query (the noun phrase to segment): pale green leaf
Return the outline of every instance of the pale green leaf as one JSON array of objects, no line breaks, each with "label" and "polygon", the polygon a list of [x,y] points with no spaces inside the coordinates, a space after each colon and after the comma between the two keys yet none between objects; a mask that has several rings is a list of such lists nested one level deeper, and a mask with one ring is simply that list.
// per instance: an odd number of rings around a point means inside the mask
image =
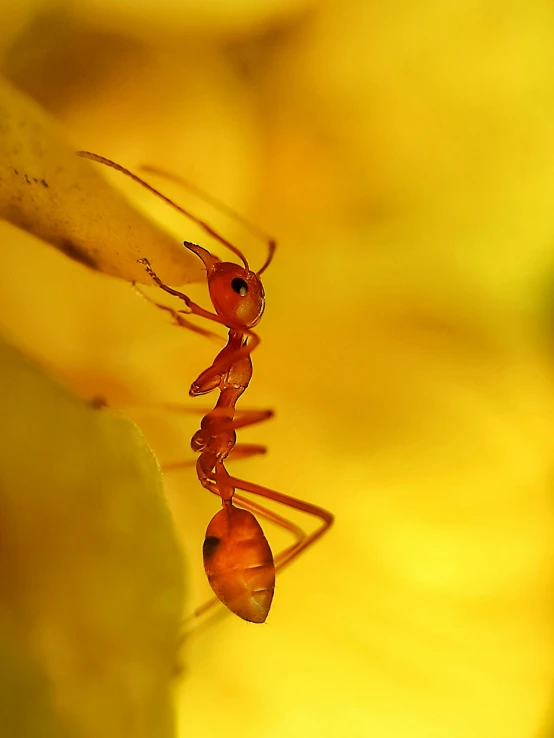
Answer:
[{"label": "pale green leaf", "polygon": [[69,394],[8,345],[0,343],[0,553],[0,612],[6,612],[6,621],[17,624],[16,635],[7,637],[0,617],[0,642],[15,639],[15,655],[0,668],[23,670],[17,681],[25,693],[17,697],[22,710],[45,712],[45,693],[24,686],[36,682],[34,674],[26,674],[25,658],[30,657],[45,678],[51,706],[71,735],[92,738],[169,738],[173,733],[171,690],[176,669],[183,586],[181,557],[163,492],[160,469],[136,426],[104,409],[95,407]]}]

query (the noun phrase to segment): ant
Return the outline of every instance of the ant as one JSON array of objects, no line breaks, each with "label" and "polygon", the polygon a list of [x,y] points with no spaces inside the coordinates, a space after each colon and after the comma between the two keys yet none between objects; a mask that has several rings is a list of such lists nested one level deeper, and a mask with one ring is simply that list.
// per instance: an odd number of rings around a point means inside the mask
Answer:
[{"label": "ant", "polygon": [[[224,465],[228,458],[235,459],[265,453],[265,446],[250,444],[236,444],[236,430],[268,420],[274,413],[270,410],[236,410],[236,403],[249,385],[252,375],[251,354],[261,341],[253,329],[262,318],[265,305],[265,293],[260,277],[271,263],[276,249],[276,242],[262,234],[268,245],[268,256],[258,272],[252,271],[243,253],[204,222],[181,207],[133,173],[113,161],[92,153],[80,151],[78,155],[110,167],[131,178],[196,223],[208,234],[239,257],[244,266],[222,260],[201,246],[185,240],[184,246],[199,258],[206,269],[209,293],[214,312],[209,311],[194,302],[185,294],[163,283],[145,257],[138,260],[159,288],[184,302],[187,309],[178,311],[151,300],[158,307],[170,313],[179,325],[212,338],[215,334],[188,321],[182,314],[191,314],[225,326],[228,330],[227,343],[211,364],[191,385],[189,396],[197,397],[219,389],[219,397],[214,409],[207,411],[191,441],[191,447],[198,455],[196,469],[201,485],[221,499],[222,507],[209,522],[203,546],[204,570],[216,597],[195,611],[197,616],[219,601],[243,620],[256,623],[266,622],[273,598],[276,572],[284,568],[323,535],[335,520],[331,513],[310,503],[232,476]],[[259,504],[236,493],[236,489],[269,499],[319,518],[321,525],[309,535],[293,523]],[[274,557],[256,515],[281,526],[295,536],[296,541]],[[205,200],[219,207],[259,236],[260,231],[232,211],[184,180],[149,166],[148,171],[170,178],[188,187]]]}]

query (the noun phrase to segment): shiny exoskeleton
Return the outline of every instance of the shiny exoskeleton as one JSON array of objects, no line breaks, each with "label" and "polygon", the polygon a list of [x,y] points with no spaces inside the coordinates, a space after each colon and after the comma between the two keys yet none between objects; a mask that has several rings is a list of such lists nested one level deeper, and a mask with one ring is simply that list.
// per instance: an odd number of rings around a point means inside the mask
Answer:
[{"label": "shiny exoskeleton", "polygon": [[[212,338],[211,332],[189,321],[183,314],[198,316],[225,326],[228,330],[227,343],[207,369],[192,383],[189,393],[193,398],[216,390],[220,393],[215,407],[204,415],[200,428],[193,436],[190,447],[199,454],[196,464],[198,478],[205,488],[220,498],[222,507],[209,522],[203,548],[204,568],[211,586],[219,601],[244,620],[259,623],[266,621],[274,594],[275,574],[323,535],[333,522],[333,515],[320,507],[230,475],[224,463],[230,458],[240,458],[265,452],[265,446],[236,443],[236,430],[262,421],[272,416],[271,410],[236,410],[236,404],[252,379],[252,352],[261,340],[252,329],[258,324],[264,312],[265,296],[260,276],[271,262],[275,251],[275,242],[268,238],[268,255],[263,266],[256,273],[250,270],[247,260],[239,249],[218,234],[208,225],[119,164],[89,152],[77,152],[82,156],[120,171],[184,214],[241,259],[243,266],[223,261],[201,246],[187,241],[183,245],[201,259],[205,268],[210,298],[214,311],[207,310],[191,300],[187,295],[163,283],[147,259],[139,259],[153,280],[161,289],[185,302],[186,310],[176,310],[153,301],[156,306],[170,313],[179,325]],[[257,503],[238,494],[236,489],[267,498],[317,517],[322,524],[308,535],[294,523]],[[256,516],[262,517],[284,528],[294,535],[295,541],[274,558],[267,540]],[[222,209],[259,235],[259,231],[227,208]],[[201,197],[213,203],[214,199],[201,193]],[[160,174],[166,173],[151,167],[150,171]],[[214,601],[196,611],[205,611]],[[179,181],[174,175],[164,175]]]}]

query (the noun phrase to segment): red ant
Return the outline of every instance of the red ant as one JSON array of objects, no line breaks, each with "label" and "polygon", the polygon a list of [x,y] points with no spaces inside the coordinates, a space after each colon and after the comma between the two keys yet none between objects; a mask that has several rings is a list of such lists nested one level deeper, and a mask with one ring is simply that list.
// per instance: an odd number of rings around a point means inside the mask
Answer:
[{"label": "red ant", "polygon": [[[192,314],[228,327],[228,340],[211,365],[192,383],[189,394],[196,397],[218,389],[220,394],[214,409],[207,411],[191,441],[192,450],[199,453],[196,468],[200,484],[221,498],[222,508],[209,522],[203,547],[204,568],[210,584],[219,601],[244,620],[260,623],[266,620],[273,599],[276,572],[283,568],[324,534],[333,522],[333,515],[320,507],[230,475],[224,466],[227,457],[241,458],[265,452],[265,446],[236,444],[236,429],[256,424],[272,416],[272,411],[235,410],[236,403],[249,385],[252,375],[251,353],[261,340],[253,330],[264,313],[265,297],[260,276],[271,263],[276,247],[275,241],[267,238],[268,254],[265,263],[257,272],[251,271],[248,262],[240,250],[218,234],[207,224],[178,205],[131,172],[109,159],[87,152],[77,152],[81,156],[113,168],[129,177],[178,210],[239,257],[244,266],[222,260],[199,245],[185,241],[184,246],[200,258],[206,269],[210,297],[215,313],[205,310],[186,295],[163,283],[146,258],[138,260],[161,290],[182,300],[188,309],[178,311],[154,302],[160,308],[171,313],[178,324],[210,337],[214,334],[189,322],[182,314]],[[319,518],[322,524],[309,536],[296,525],[266,508],[235,493],[236,489],[273,500]],[[290,531],[297,540],[274,557],[261,527],[253,513]],[[253,232],[261,233],[233,212],[185,181],[171,175],[166,175],[192,189],[202,198],[219,206]],[[199,615],[218,600],[212,600],[195,612]],[[155,173],[165,175],[160,169],[148,168]]]}]

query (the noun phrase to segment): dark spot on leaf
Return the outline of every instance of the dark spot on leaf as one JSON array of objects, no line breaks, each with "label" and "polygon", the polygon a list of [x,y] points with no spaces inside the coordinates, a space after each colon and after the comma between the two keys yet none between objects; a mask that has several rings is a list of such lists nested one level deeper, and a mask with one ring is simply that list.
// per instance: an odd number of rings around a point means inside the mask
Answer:
[{"label": "dark spot on leaf", "polygon": [[204,559],[210,559],[216,552],[221,542],[220,538],[212,536],[208,536],[205,540],[203,546],[203,555]]},{"label": "dark spot on leaf", "polygon": [[41,179],[40,182],[41,183],[43,187],[48,188],[49,186],[47,182],[43,179]]},{"label": "dark spot on leaf", "polygon": [[26,173],[24,176],[27,184],[30,184],[31,182],[31,181]]},{"label": "dark spot on leaf", "polygon": [[95,396],[90,399],[90,404],[93,408],[98,410],[109,407],[107,399],[101,396]]},{"label": "dark spot on leaf", "polygon": [[70,258],[92,269],[98,269],[97,263],[89,253],[85,252],[78,246],[68,238],[61,238],[56,241],[56,244],[64,254]]}]

